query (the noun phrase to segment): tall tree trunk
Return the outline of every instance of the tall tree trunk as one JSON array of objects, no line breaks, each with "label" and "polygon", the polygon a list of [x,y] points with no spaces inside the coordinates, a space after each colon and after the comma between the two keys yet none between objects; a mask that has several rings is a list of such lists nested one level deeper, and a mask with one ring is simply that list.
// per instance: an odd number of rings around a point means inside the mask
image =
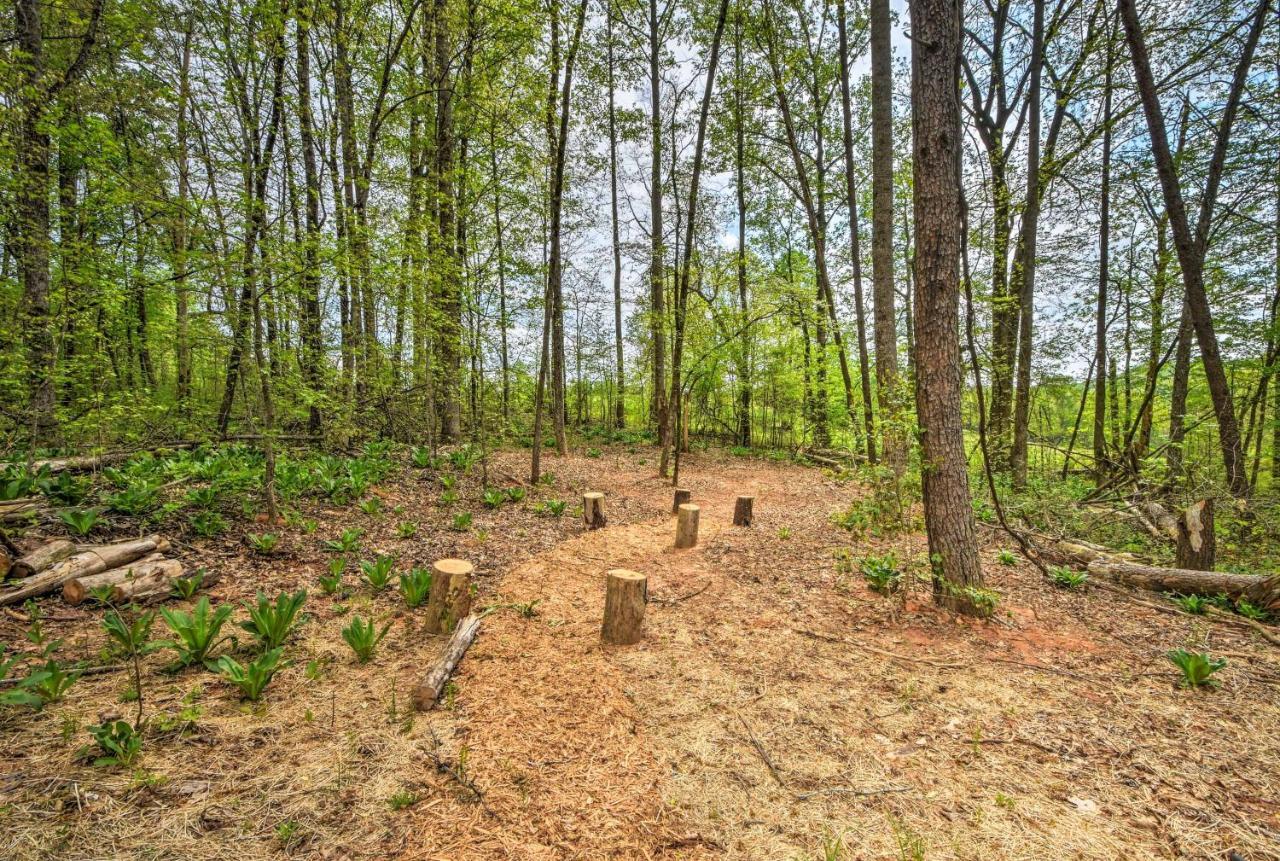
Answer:
[{"label": "tall tree trunk", "polygon": [[504,240],[504,231],[501,207],[501,185],[499,175],[498,154],[495,129],[496,114],[490,127],[490,148],[492,179],[494,200],[493,204],[495,233],[495,247],[499,300],[499,321],[502,412],[504,429],[508,426],[510,419],[510,397],[511,393],[508,333],[510,322],[508,318]]},{"label": "tall tree trunk", "polygon": [[[650,166],[650,301],[649,316],[653,371],[652,414],[656,423],[660,447],[666,447],[669,424],[666,390],[665,344],[664,257],[662,175],[662,144],[660,72],[659,17],[657,0],[648,0],[648,60],[649,64],[651,161]],[[666,478],[664,467],[660,464],[660,475]]]},{"label": "tall tree trunk", "polygon": [[[1160,357],[1164,349],[1163,341],[1164,329],[1164,308],[1167,291],[1170,257],[1167,238],[1168,231],[1167,219],[1162,212],[1156,220],[1156,243],[1149,324],[1148,354],[1145,375],[1145,389],[1154,389],[1159,372]],[[1140,462],[1150,448],[1153,417],[1153,399],[1149,399],[1139,416],[1139,429],[1133,452],[1134,462]]]},{"label": "tall tree trunk", "polygon": [[189,126],[188,119],[191,100],[190,71],[195,18],[189,14],[184,23],[178,94],[177,139],[177,185],[178,199],[173,238],[174,260],[173,273],[175,304],[176,399],[180,408],[186,408],[190,395],[192,368],[189,313],[188,277],[190,242],[188,222],[188,209],[190,202]]},{"label": "tall tree trunk", "polygon": [[319,251],[320,239],[320,208],[321,192],[316,150],[311,100],[310,39],[310,18],[314,8],[308,2],[299,11],[296,32],[296,68],[298,91],[298,117],[303,160],[305,191],[305,236],[301,277],[302,319],[300,325],[303,358],[304,378],[309,389],[308,426],[310,434],[318,435],[322,428],[322,417],[318,400],[321,394],[323,353],[321,329]]},{"label": "tall tree trunk", "polygon": [[461,274],[455,235],[453,84],[449,69],[453,50],[447,0],[434,0],[435,38],[434,68],[436,79],[437,104],[434,172],[436,197],[436,225],[433,262],[437,271],[437,326],[435,330],[437,395],[440,399],[440,439],[448,443],[461,440],[461,406],[460,402],[462,327]]},{"label": "tall tree trunk", "polygon": [[1110,181],[1112,138],[1112,45],[1111,31],[1108,26],[1106,33],[1107,44],[1104,83],[1103,131],[1100,193],[1099,264],[1095,319],[1094,369],[1096,376],[1094,383],[1093,450],[1095,480],[1100,486],[1106,479],[1110,463],[1107,445],[1106,428],[1108,354],[1106,339],[1108,305],[1110,250]]},{"label": "tall tree trunk", "polygon": [[613,279],[615,354],[615,381],[614,426],[619,429],[625,427],[625,381],[621,281],[621,249],[618,204],[617,141],[615,95],[615,73],[613,16],[614,12],[612,0],[608,0],[606,7],[607,45],[609,158],[611,209],[611,245],[613,264]]},{"label": "tall tree trunk", "polygon": [[924,511],[936,602],[963,612],[982,613],[979,589],[983,583],[972,512],[961,417],[961,390],[958,305],[961,216],[960,151],[962,136],[959,100],[961,9],[958,0],[916,0],[910,5],[914,49],[912,53],[912,103],[915,246],[915,319],[917,362],[916,402],[920,425]]},{"label": "tall tree trunk", "polygon": [[745,173],[745,125],[742,45],[742,29],[743,17],[742,0],[738,0],[735,9],[734,51],[735,55],[734,86],[734,117],[735,133],[734,150],[738,240],[736,252],[736,269],[739,311],[742,319],[739,354],[736,439],[739,446],[750,447],[752,442],[752,424],[751,327],[748,322],[749,312],[749,299],[746,268],[746,225],[747,215]]}]

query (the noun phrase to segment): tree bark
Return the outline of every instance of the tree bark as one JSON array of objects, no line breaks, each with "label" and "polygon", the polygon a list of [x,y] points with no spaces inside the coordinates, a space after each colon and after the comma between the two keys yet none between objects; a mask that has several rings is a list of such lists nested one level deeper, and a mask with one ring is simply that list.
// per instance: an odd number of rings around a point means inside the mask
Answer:
[{"label": "tree bark", "polygon": [[614,569],[607,572],[605,605],[601,636],[603,642],[614,645],[627,645],[639,642],[642,637],[644,616],[647,599],[647,578],[643,574],[623,569]]}]

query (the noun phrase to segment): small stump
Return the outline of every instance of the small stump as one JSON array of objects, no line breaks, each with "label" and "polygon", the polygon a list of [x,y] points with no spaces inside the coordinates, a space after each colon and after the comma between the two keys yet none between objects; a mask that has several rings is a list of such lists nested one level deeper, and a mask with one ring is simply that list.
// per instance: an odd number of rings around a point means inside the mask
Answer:
[{"label": "small stump", "polygon": [[451,633],[461,619],[469,614],[472,600],[471,587],[472,563],[458,559],[441,559],[432,563],[432,582],[427,608],[425,626],[428,633],[437,634]]},{"label": "small stump", "polygon": [[675,488],[672,509],[672,514],[677,514],[681,505],[689,503],[691,499],[691,491],[683,488]]},{"label": "small stump", "polygon": [[1178,536],[1176,544],[1176,565],[1180,568],[1195,570],[1212,571],[1215,563],[1216,547],[1214,524],[1214,501],[1211,497],[1197,501],[1189,506],[1178,521]]},{"label": "small stump", "polygon": [[602,642],[619,645],[634,644],[641,639],[645,605],[647,601],[647,579],[645,575],[625,569],[615,569],[607,571],[605,608],[601,634]]},{"label": "small stump", "polygon": [[606,523],[606,518],[604,512],[604,494],[599,492],[589,492],[583,494],[582,505],[582,513],[584,524],[592,530],[604,527]]},{"label": "small stump", "polygon": [[751,525],[753,517],[753,508],[754,496],[739,496],[736,501],[733,518],[733,525],[747,527]]},{"label": "small stump", "polygon": [[677,514],[678,515],[675,543],[675,547],[679,549],[694,547],[697,542],[699,515],[699,506],[687,503],[679,506]]}]

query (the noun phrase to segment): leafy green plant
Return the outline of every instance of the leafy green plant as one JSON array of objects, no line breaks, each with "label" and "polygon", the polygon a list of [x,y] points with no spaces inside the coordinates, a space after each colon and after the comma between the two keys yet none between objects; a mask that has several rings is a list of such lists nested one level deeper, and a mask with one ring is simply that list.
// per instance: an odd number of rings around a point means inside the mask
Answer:
[{"label": "leafy green plant", "polygon": [[390,621],[379,631],[372,619],[366,620],[355,616],[350,623],[341,630],[344,641],[348,644],[355,654],[359,663],[366,663],[372,658],[377,646],[386,635],[391,625]]},{"label": "leafy green plant", "polygon": [[156,614],[152,611],[135,615],[128,620],[117,610],[111,609],[104,614],[101,625],[109,640],[114,653],[123,656],[130,656],[136,654],[143,654],[153,648],[150,638]]},{"label": "leafy green plant", "polygon": [[282,662],[283,647],[269,648],[247,665],[243,665],[230,656],[225,655],[219,658],[216,665],[222,677],[239,689],[242,698],[254,702],[259,700],[263,692],[277,671],[288,665],[288,662]]},{"label": "leafy green plant", "polygon": [[63,509],[58,512],[59,517],[76,536],[86,536],[100,520],[101,510],[93,507],[88,509]]},{"label": "leafy green plant", "polygon": [[88,731],[93,738],[103,755],[94,758],[93,763],[94,767],[122,766],[126,767],[132,764],[142,749],[142,737],[139,731],[131,724],[123,720],[116,720],[88,727]]},{"label": "leafy green plant", "polygon": [[160,612],[165,624],[173,633],[176,639],[162,642],[164,646],[178,652],[176,667],[186,667],[207,662],[213,650],[231,637],[219,637],[222,628],[234,612],[230,605],[222,605],[212,611],[208,596],[202,596],[191,613],[180,610],[161,608]]},{"label": "leafy green plant", "polygon": [[1201,595],[1194,594],[1186,595],[1174,594],[1171,599],[1183,610],[1188,613],[1196,615],[1203,615],[1209,605],[1209,601]]},{"label": "leafy green plant", "polygon": [[358,503],[358,506],[363,513],[370,516],[377,516],[382,513],[383,507],[381,499],[376,496],[372,496]]},{"label": "leafy green plant", "polygon": [[860,564],[860,569],[870,588],[884,594],[895,592],[900,588],[902,576],[895,554],[891,552],[883,555],[869,555],[863,558]]},{"label": "leafy green plant", "polygon": [[1264,610],[1256,606],[1246,599],[1240,597],[1235,604],[1235,609],[1238,614],[1248,619],[1256,621],[1265,621],[1268,617],[1268,613]]},{"label": "leafy green plant", "polygon": [[591,447],[586,450],[586,456],[589,458],[598,458],[602,455],[602,451],[599,448]]},{"label": "leafy green plant", "polygon": [[186,495],[186,502],[193,507],[204,509],[211,509],[217,504],[218,500],[219,492],[216,486],[211,485],[204,487],[190,490]]},{"label": "leafy green plant", "polygon": [[38,647],[45,643],[46,638],[43,626],[43,612],[33,599],[28,599],[24,602],[23,609],[27,612],[28,620],[28,627],[25,633],[27,640]]},{"label": "leafy green plant", "polygon": [[194,515],[189,521],[192,531],[203,537],[213,537],[223,532],[227,527],[226,521],[219,513],[212,511],[203,511]]},{"label": "leafy green plant", "polygon": [[482,496],[484,505],[491,509],[497,509],[506,501],[507,497],[505,491],[495,488],[486,488],[483,492]]},{"label": "leafy green plant", "polygon": [[1072,590],[1081,588],[1087,583],[1088,577],[1087,573],[1075,570],[1065,566],[1054,566],[1049,569],[1050,576],[1054,584],[1059,587]]},{"label": "leafy green plant", "polygon": [[443,490],[451,490],[455,488],[457,480],[456,476],[448,474],[443,474],[438,477]]},{"label": "leafy green plant", "polygon": [[471,446],[467,445],[460,448],[454,451],[449,454],[449,460],[455,469],[465,474],[469,472],[472,466],[479,457],[478,453]]},{"label": "leafy green plant", "polygon": [[43,475],[36,478],[36,484],[44,496],[54,502],[62,505],[73,506],[79,505],[88,494],[89,482],[75,478],[70,472],[65,471],[51,477]]},{"label": "leafy green plant", "polygon": [[552,472],[548,471],[542,473],[537,482],[548,487],[554,486],[556,482],[556,475]]},{"label": "leafy green plant", "polygon": [[513,503],[518,503],[524,500],[527,494],[525,488],[518,486],[514,486],[507,488],[505,492],[508,499]]},{"label": "leafy green plant", "polygon": [[999,551],[997,558],[999,562],[1004,565],[1013,566],[1017,561],[1017,556],[1011,550],[1003,549]]},{"label": "leafy green plant", "polygon": [[450,490],[445,490],[440,497],[440,504],[446,507],[455,504],[459,499],[459,495],[456,491]]},{"label": "leafy green plant", "polygon": [[406,789],[402,789],[394,793],[388,801],[391,810],[398,811],[412,806],[417,803],[419,799],[417,795],[411,791]]},{"label": "leafy green plant", "polygon": [[204,583],[205,569],[199,568],[192,575],[178,578],[173,581],[171,591],[174,596],[183,600],[191,600]]},{"label": "leafy green plant", "polygon": [[245,540],[256,553],[266,556],[273,555],[279,548],[279,536],[275,533],[268,532],[259,534],[255,533],[246,533]]},{"label": "leafy green plant", "polygon": [[319,581],[322,591],[327,595],[335,594],[341,589],[343,578],[347,565],[345,557],[337,557],[329,560],[328,573],[320,576]]},{"label": "leafy green plant", "polygon": [[1211,677],[1227,665],[1226,659],[1215,659],[1205,653],[1190,652],[1183,649],[1175,649],[1166,653],[1166,658],[1182,672],[1181,686],[1185,688],[1217,687],[1219,682]]},{"label": "leafy green plant", "polygon": [[240,627],[252,635],[264,652],[273,650],[283,645],[299,620],[299,614],[308,594],[304,588],[294,593],[280,592],[272,605],[264,592],[258,591],[256,597],[256,606],[244,605],[250,616],[248,621],[240,623]]},{"label": "leafy green plant", "polygon": [[60,701],[71,686],[76,682],[80,675],[79,671],[65,671],[55,660],[48,660],[43,666],[31,672],[21,685],[22,689],[35,694],[45,704]]},{"label": "leafy green plant", "polygon": [[779,527],[777,534],[779,539],[784,540],[790,539],[793,533],[792,527],[786,525]]},{"label": "leafy green plant", "polygon": [[407,539],[412,538],[417,534],[418,528],[418,524],[413,521],[401,521],[396,528],[398,537],[402,539]]},{"label": "leafy green plant", "polygon": [[473,516],[470,512],[462,512],[454,516],[451,527],[455,531],[463,532],[469,530],[472,524]]},{"label": "leafy green plant", "polygon": [[375,591],[381,591],[386,588],[390,581],[394,566],[394,557],[388,556],[378,556],[372,561],[365,560],[360,562],[360,566],[363,578]]},{"label": "leafy green plant", "polygon": [[359,551],[362,532],[359,528],[351,528],[343,531],[338,539],[326,541],[323,546],[332,553],[353,553]]},{"label": "leafy green plant", "polygon": [[400,591],[404,598],[407,606],[412,609],[419,607],[429,595],[432,581],[432,574],[429,569],[421,568],[413,568],[408,572],[400,575],[399,580]]},{"label": "leafy green plant", "polygon": [[425,446],[419,446],[411,449],[411,462],[413,466],[419,469],[431,469],[436,467],[436,462],[429,448]]},{"label": "leafy green plant", "polygon": [[543,502],[539,508],[540,513],[553,517],[561,517],[565,512],[567,508],[567,503],[559,499],[548,499]]},{"label": "leafy green plant", "polygon": [[158,488],[145,482],[136,482],[128,485],[120,491],[108,497],[107,501],[109,506],[112,510],[124,515],[135,516],[145,514],[154,508],[158,500]]}]

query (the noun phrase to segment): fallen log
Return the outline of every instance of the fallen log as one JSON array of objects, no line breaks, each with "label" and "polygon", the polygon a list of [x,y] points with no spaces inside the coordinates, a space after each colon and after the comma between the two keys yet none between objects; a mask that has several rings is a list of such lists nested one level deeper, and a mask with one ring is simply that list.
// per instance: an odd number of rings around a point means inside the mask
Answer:
[{"label": "fallen log", "polygon": [[35,498],[26,498],[0,502],[0,523],[16,523],[29,519],[40,513],[44,508],[43,501]]},{"label": "fallen log", "polygon": [[95,574],[73,577],[62,584],[63,600],[74,607],[91,598],[97,588],[114,587],[111,598],[112,603],[116,603],[123,593],[123,587],[132,585],[136,582],[155,576],[169,578],[181,575],[181,563],[173,563],[178,565],[176,572],[166,564],[174,560],[166,560],[162,553],[152,553],[124,565]]},{"label": "fallen log", "polygon": [[0,607],[19,603],[29,598],[42,596],[58,590],[64,583],[73,578],[85,577],[125,565],[156,551],[165,552],[169,546],[168,541],[156,534],[145,538],[84,549],[56,563],[47,569],[28,578],[16,588],[0,594]]},{"label": "fallen log", "polygon": [[419,685],[415,688],[413,697],[415,706],[419,711],[428,711],[434,708],[448,680],[465,653],[477,636],[481,622],[480,616],[472,614],[467,616],[458,624],[440,656]]},{"label": "fallen log", "polygon": [[14,561],[12,571],[13,577],[24,578],[29,577],[47,569],[77,552],[77,546],[74,542],[64,539],[59,539],[47,543]]},{"label": "fallen log", "polygon": [[1117,560],[1098,559],[1086,565],[1089,573],[1121,584],[1155,591],[1210,596],[1225,595],[1233,600],[1246,599],[1252,604],[1270,612],[1280,611],[1280,574],[1264,575],[1253,575],[1174,568],[1164,568]]},{"label": "fallen log", "polygon": [[1142,503],[1140,508],[1155,526],[1163,537],[1176,541],[1179,533],[1178,521],[1171,513],[1156,501],[1149,500]]}]

